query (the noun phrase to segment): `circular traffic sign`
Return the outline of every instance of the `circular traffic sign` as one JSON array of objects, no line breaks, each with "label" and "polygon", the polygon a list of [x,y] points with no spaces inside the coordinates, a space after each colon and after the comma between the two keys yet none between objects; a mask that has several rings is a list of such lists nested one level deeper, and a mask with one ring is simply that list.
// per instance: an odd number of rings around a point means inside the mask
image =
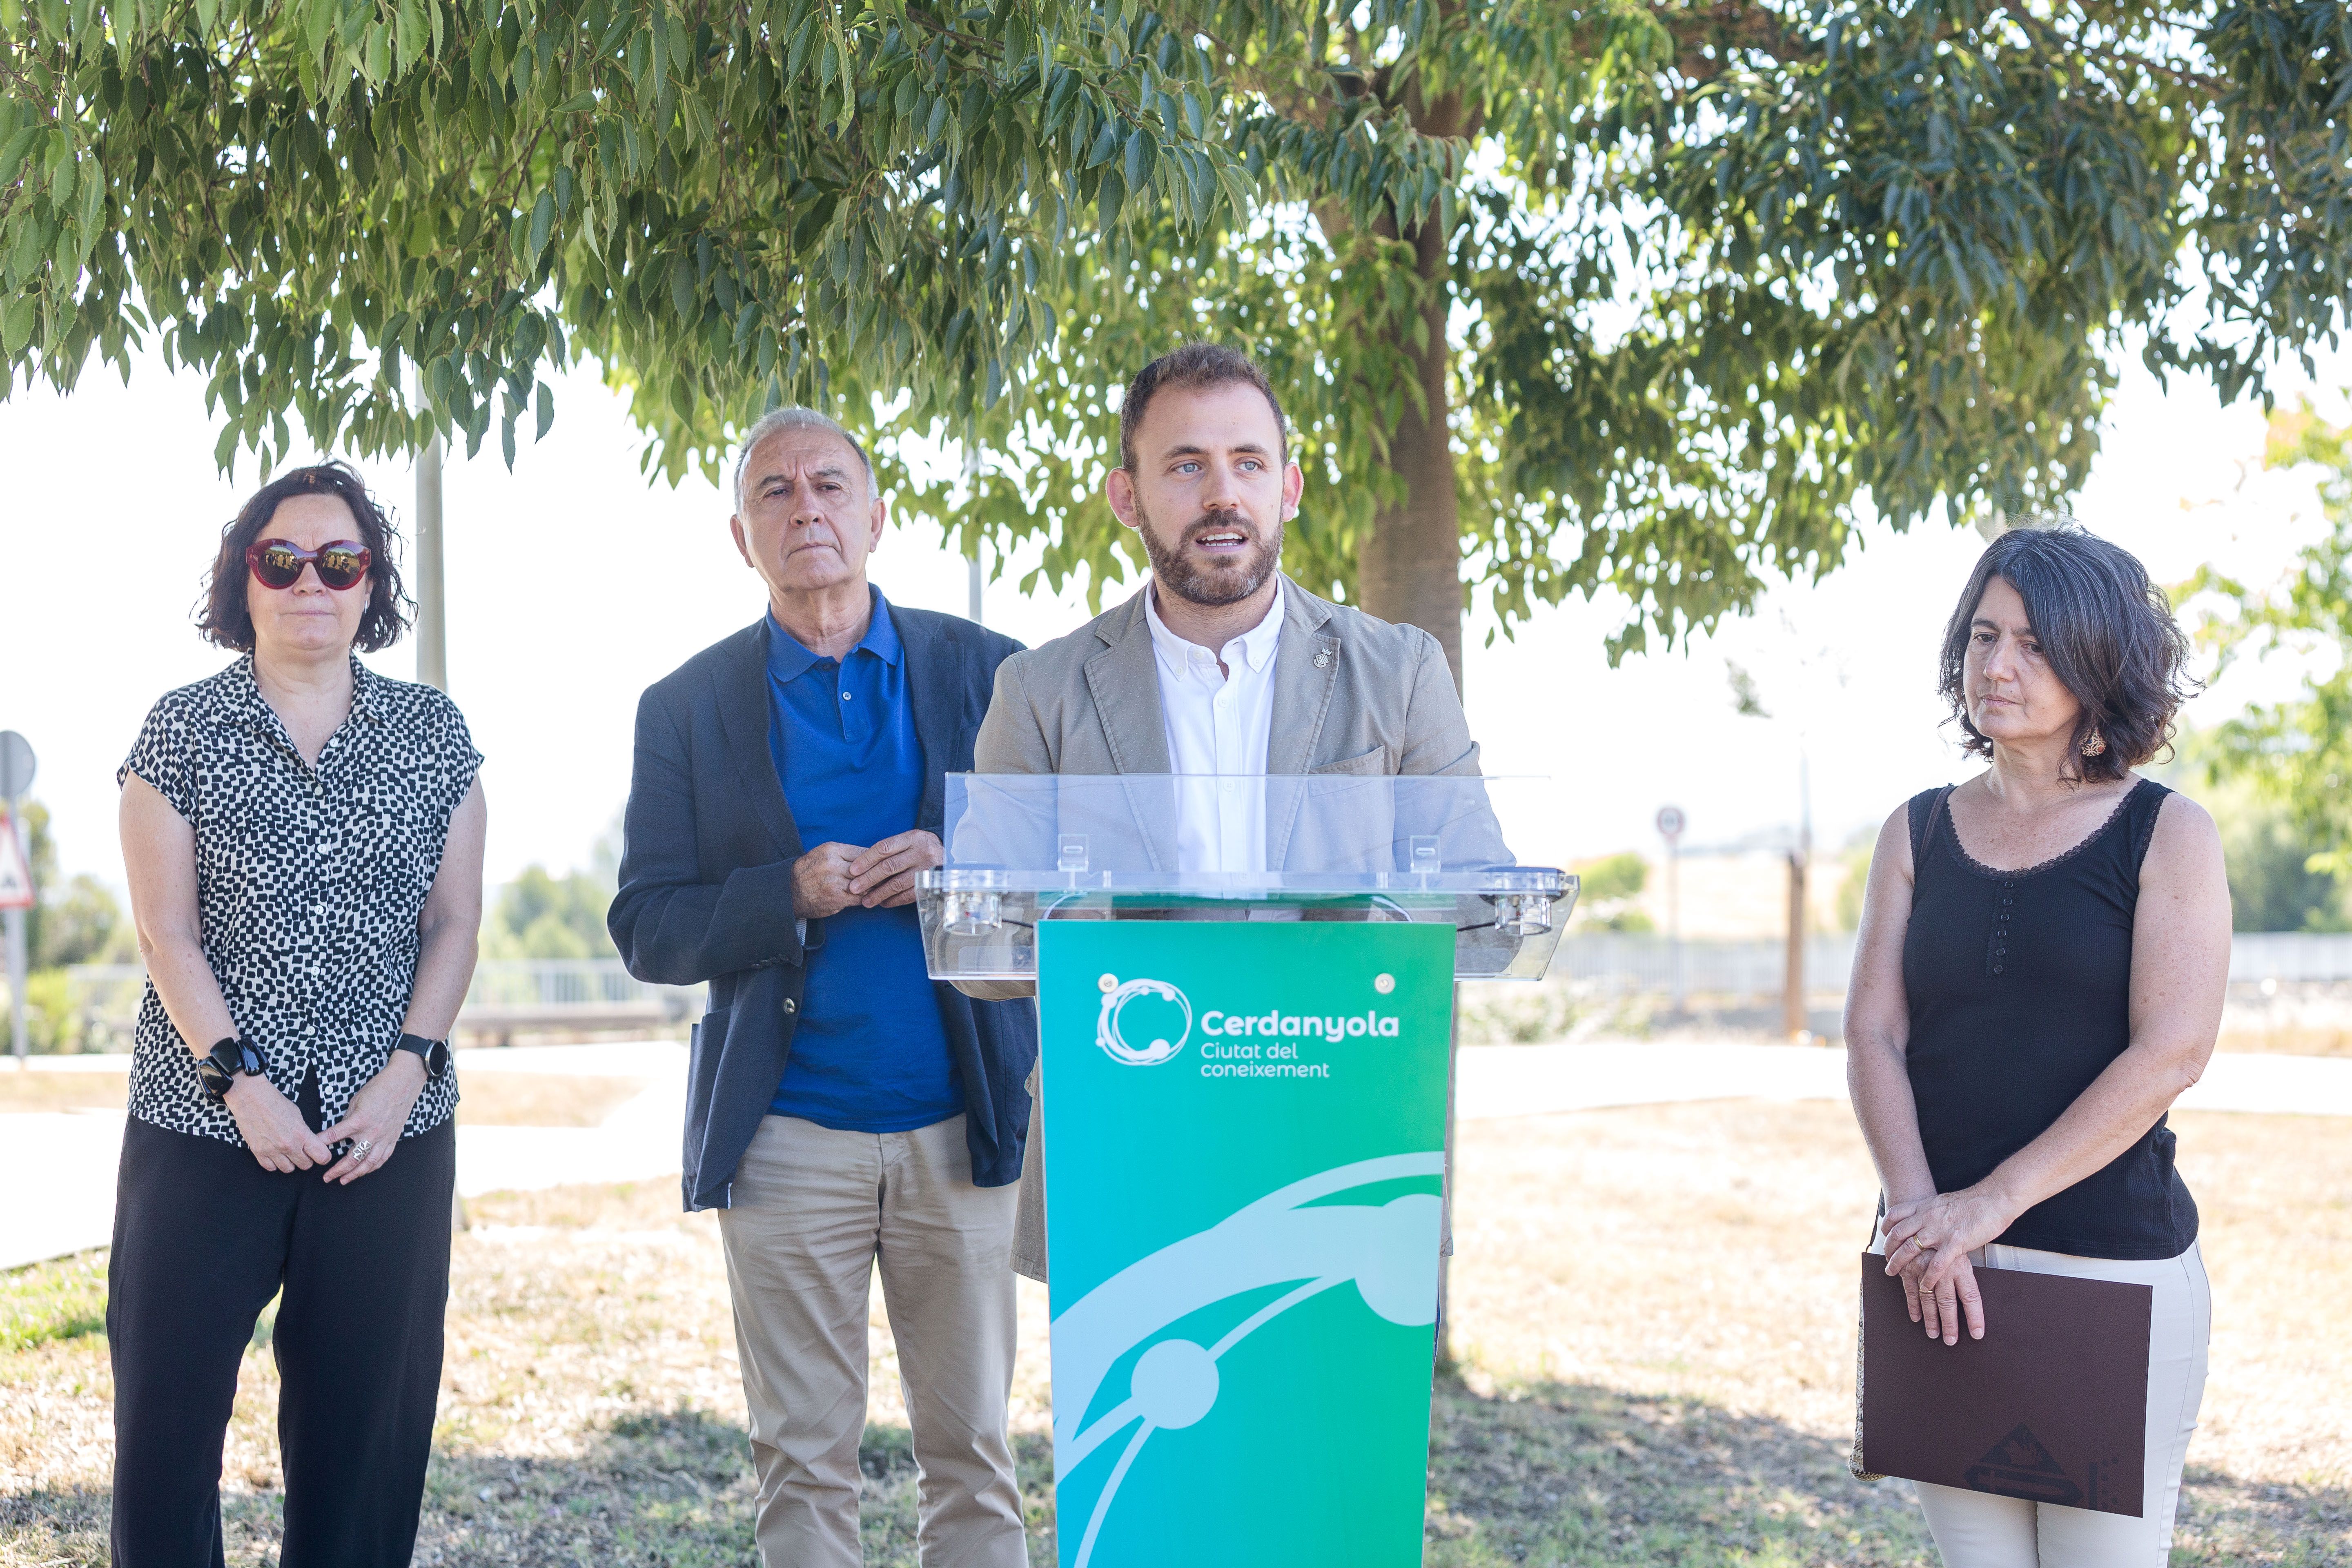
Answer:
[{"label": "circular traffic sign", "polygon": [[0,799],[15,799],[29,791],[36,773],[37,759],[31,745],[21,733],[13,731],[0,731]]},{"label": "circular traffic sign", "polygon": [[1677,837],[1684,832],[1686,823],[1685,815],[1681,808],[1674,805],[1666,805],[1660,808],[1655,818],[1656,830],[1663,836],[1670,839]]}]

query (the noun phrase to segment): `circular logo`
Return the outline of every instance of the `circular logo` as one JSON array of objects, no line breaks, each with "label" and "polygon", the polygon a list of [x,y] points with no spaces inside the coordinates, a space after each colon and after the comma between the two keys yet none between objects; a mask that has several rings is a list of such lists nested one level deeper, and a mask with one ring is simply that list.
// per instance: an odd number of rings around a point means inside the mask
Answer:
[{"label": "circular logo", "polygon": [[[1186,1042],[1193,1017],[1188,998],[1174,985],[1157,980],[1139,978],[1106,989],[1097,1021],[1097,1044],[1106,1054],[1126,1066],[1157,1066],[1176,1057]],[[1129,1003],[1149,996],[1172,1004],[1181,1017],[1175,1030],[1157,1029],[1150,1040],[1139,1046],[1130,1043],[1122,1033],[1122,1015]]]},{"label": "circular logo", "polygon": [[1383,995],[1390,994],[1394,991],[1396,983],[1393,974],[1387,973],[1381,973],[1376,976],[1373,983],[1376,992]]}]

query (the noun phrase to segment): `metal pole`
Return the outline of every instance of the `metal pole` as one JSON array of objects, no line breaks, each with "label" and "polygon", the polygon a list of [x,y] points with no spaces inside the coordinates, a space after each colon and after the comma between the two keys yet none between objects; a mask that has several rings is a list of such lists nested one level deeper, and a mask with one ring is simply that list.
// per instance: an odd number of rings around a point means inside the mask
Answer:
[{"label": "metal pole", "polygon": [[1793,850],[1788,856],[1789,887],[1788,927],[1784,982],[1784,1032],[1793,1044],[1806,1032],[1807,1016],[1805,1002],[1804,931],[1806,868],[1802,853]]},{"label": "metal pole", "polygon": [[[968,567],[969,601],[968,617],[972,623],[983,625],[983,592],[984,577],[982,560],[982,543],[976,533],[971,536]],[[976,506],[981,461],[980,451],[974,432],[968,427],[963,454],[963,474],[966,489],[966,506]]]},{"label": "metal pole", "polygon": [[[446,612],[444,565],[443,493],[444,444],[437,433],[428,438],[416,461],[416,522],[414,589],[417,603],[417,679],[445,692],[448,689],[446,650]],[[462,1195],[453,1187],[451,1215],[453,1231],[468,1228]]]},{"label": "metal pole", "polygon": [[1673,1011],[1678,1016],[1686,1005],[1686,984],[1679,921],[1679,876],[1678,842],[1687,825],[1685,814],[1679,807],[1669,805],[1660,808],[1654,824],[1665,842],[1668,952]]},{"label": "metal pole", "polygon": [[448,689],[446,637],[446,616],[444,580],[443,518],[443,442],[437,434],[428,440],[416,463],[416,528],[415,563],[415,590],[417,605],[417,679],[445,692]]},{"label": "metal pole", "polygon": [[[26,946],[26,910],[10,908],[5,916],[6,960],[10,988],[10,1007],[13,1055],[19,1071],[25,1070],[29,1047],[26,1011],[26,992],[28,971]],[[27,867],[30,863],[29,847],[19,824],[23,822],[23,796],[10,797],[6,830],[17,837],[19,849]]]},{"label": "metal pole", "polygon": [[1679,921],[1679,899],[1678,834],[1668,837],[1666,857],[1669,948],[1673,1011],[1677,1016],[1685,1011],[1686,1004],[1686,984]]},{"label": "metal pole", "polygon": [[25,993],[27,973],[26,910],[12,909],[5,913],[6,954],[10,984],[13,1054],[19,1069],[23,1070],[28,1053],[28,1038]]},{"label": "metal pole", "polygon": [[1809,751],[1803,732],[1799,733],[1800,822],[1797,843],[1790,858],[1790,900],[1783,1024],[1791,1041],[1810,1036],[1806,995],[1806,940],[1808,926],[1807,889],[1811,845],[1811,823],[1810,808]]}]

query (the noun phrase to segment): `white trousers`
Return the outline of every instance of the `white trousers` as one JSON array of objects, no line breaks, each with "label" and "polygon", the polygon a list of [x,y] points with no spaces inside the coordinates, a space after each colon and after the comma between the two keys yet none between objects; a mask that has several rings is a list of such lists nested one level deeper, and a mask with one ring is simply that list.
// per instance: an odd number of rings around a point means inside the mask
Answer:
[{"label": "white trousers", "polygon": [[2168,1563],[2185,1457],[2206,1382],[2210,1315],[2210,1288],[2199,1248],[2194,1244],[2179,1257],[2161,1261],[2119,1261],[2001,1246],[1988,1247],[1973,1257],[1990,1267],[2153,1286],[2142,1517],[2137,1518],[2018,1500],[1926,1483],[1913,1485],[1946,1568],[2162,1568]]}]

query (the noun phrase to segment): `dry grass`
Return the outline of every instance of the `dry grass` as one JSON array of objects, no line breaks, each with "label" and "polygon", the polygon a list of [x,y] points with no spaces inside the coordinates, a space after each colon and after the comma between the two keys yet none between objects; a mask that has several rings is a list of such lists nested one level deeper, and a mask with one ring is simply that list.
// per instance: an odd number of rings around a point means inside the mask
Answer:
[{"label": "dry grass", "polygon": [[[1455,1292],[1465,1373],[1440,1384],[1433,1426],[1429,1563],[1441,1568],[1543,1563],[1906,1566],[1934,1560],[1901,1489],[1853,1482],[1841,1459],[1850,1430],[1853,1263],[1868,1223],[1870,1176],[1848,1117],[1833,1106],[1720,1104],[1582,1113],[1465,1127]],[[674,1183],[475,1199],[455,1259],[447,1363],[420,1564],[748,1564],[751,1492],[726,1290],[712,1217],[679,1215]],[[2203,1198],[2217,1306],[2212,1376],[2176,1563],[2352,1565],[2352,1371],[2326,1310],[2352,1292],[2352,1133],[2340,1121],[2207,1115],[2180,1118],[2184,1167]],[[88,1329],[99,1286],[87,1261],[0,1277],[0,1328],[31,1348],[0,1352],[0,1565],[102,1563],[110,1387],[102,1337]],[[226,1461],[232,1563],[274,1563],[280,1485],[270,1415],[277,1389],[264,1331],[247,1364]],[[866,1528],[869,1564],[913,1563],[913,1476],[891,1342],[877,1299]],[[1014,1412],[1036,1563],[1051,1563],[1042,1292],[1026,1285]]]},{"label": "dry grass", "polygon": [[[1834,1104],[1717,1103],[1568,1114],[1473,1125],[1462,1142],[1454,1309],[1470,1389],[1501,1400],[1654,1410],[1669,1426],[1698,1411],[1754,1487],[1784,1486],[1809,1509],[1843,1508],[1867,1519],[1862,1497],[1889,1495],[1844,1478],[1841,1458],[1852,1434],[1855,1268],[1869,1230],[1875,1180],[1849,1112]],[[2210,1375],[2176,1562],[2352,1563],[2352,1362],[2335,1318],[2352,1291],[2352,1127],[2336,1119],[2191,1113],[2176,1117],[2183,1172],[2204,1209],[2201,1241],[2217,1303]],[[1542,1531],[1506,1531],[1543,1562]]]},{"label": "dry grass", "polygon": [[2314,1025],[2287,1025],[2272,1027],[2230,1027],[2226,1021],[2216,1047],[2219,1051],[2325,1057],[2352,1057],[2352,1025],[2341,1027]]},{"label": "dry grass", "polygon": [[127,1101],[128,1074],[0,1070],[0,1114],[99,1110],[122,1111]]}]

